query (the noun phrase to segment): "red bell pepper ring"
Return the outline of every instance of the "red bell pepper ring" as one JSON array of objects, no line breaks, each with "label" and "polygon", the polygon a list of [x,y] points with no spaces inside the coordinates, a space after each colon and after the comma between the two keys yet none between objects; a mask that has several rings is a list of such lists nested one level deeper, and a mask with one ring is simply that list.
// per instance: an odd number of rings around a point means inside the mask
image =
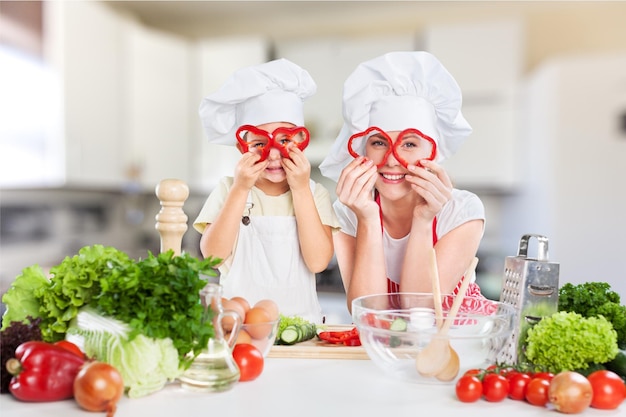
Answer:
[{"label": "red bell pepper ring", "polygon": [[73,398],[73,386],[75,377],[85,362],[84,359],[64,348],[53,344],[39,341],[31,341],[20,344],[15,351],[15,357],[8,360],[6,364],[7,370],[13,375],[8,389],[18,400],[30,402],[42,402],[63,400]]},{"label": "red bell pepper ring", "polygon": [[344,331],[328,331],[320,332],[317,336],[323,341],[333,344],[342,344],[348,346],[360,346],[361,344],[358,329],[355,327],[351,329]]}]

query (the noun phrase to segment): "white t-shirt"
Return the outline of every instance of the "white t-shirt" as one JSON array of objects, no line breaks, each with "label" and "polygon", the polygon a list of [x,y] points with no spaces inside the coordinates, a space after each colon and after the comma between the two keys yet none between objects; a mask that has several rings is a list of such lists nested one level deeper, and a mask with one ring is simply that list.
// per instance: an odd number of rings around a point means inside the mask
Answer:
[{"label": "white t-shirt", "polygon": [[[452,199],[446,203],[437,215],[436,232],[438,239],[457,227],[469,221],[479,219],[485,221],[485,212],[483,203],[475,194],[464,190],[452,189]],[[403,264],[409,235],[398,239],[393,238],[383,231],[383,248],[385,255],[385,259],[387,275],[394,282],[399,283],[401,270]],[[356,235],[357,223],[356,215],[347,207],[337,200],[333,206],[341,227],[342,232],[354,237]]]},{"label": "white t-shirt", "polygon": [[[269,196],[257,187],[252,187],[249,198],[251,197],[253,205],[249,212],[246,208],[241,215],[256,216],[295,216],[291,190],[279,196]],[[207,199],[193,224],[194,229],[202,234],[207,225],[214,222],[221,210],[234,181],[234,177],[223,177]],[[328,190],[322,185],[318,183],[312,183],[314,201],[322,223],[331,227],[334,231],[339,228],[339,223],[332,206],[332,202]],[[221,272],[227,272],[230,268],[231,262],[237,246],[237,240],[235,242],[232,254],[219,268]]]}]

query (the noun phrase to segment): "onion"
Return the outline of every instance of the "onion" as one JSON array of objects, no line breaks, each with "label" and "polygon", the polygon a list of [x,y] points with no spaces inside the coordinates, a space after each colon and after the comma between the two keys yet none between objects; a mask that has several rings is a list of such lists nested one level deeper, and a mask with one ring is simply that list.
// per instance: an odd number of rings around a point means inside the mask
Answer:
[{"label": "onion", "polygon": [[576,372],[569,371],[565,371],[556,375],[552,380],[549,387],[549,402],[554,405],[555,409],[560,412],[570,414],[580,413],[590,406],[593,396],[593,390],[590,382],[583,375]]},{"label": "onion", "polygon": [[74,397],[77,403],[84,409],[90,411],[107,411],[107,417],[113,417],[116,410],[116,405],[124,391],[124,383],[121,375],[115,367],[103,362],[94,361],[86,363],[79,371],[74,381]]}]

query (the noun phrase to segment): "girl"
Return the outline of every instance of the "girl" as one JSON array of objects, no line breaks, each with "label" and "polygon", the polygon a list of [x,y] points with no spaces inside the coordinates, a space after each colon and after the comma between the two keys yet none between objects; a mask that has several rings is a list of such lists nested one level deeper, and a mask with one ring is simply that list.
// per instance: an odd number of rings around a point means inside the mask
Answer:
[{"label": "girl", "polygon": [[303,151],[309,140],[309,133],[304,126],[303,101],[315,92],[316,86],[308,72],[289,61],[282,59],[238,70],[218,91],[204,99],[199,110],[205,131],[211,143],[237,146],[242,153],[233,177],[224,178],[210,195],[194,223],[194,228],[202,233],[200,248],[203,255],[224,259],[219,268],[224,297],[242,296],[252,305],[263,298],[277,301],[281,314],[300,316],[317,323],[321,322],[321,308],[317,297],[315,273],[324,271],[333,255],[332,230],[338,227],[328,190],[310,179],[311,167]]},{"label": "girl", "polygon": [[[479,198],[470,192],[454,189],[451,180],[439,162],[452,155],[471,133],[471,128],[461,114],[461,91],[453,78],[435,57],[425,52],[393,52],[361,64],[345,81],[343,95],[344,125],[329,155],[320,166],[321,173],[337,182],[337,200],[334,207],[342,228],[334,237],[336,256],[346,292],[349,310],[354,298],[368,294],[403,292],[432,292],[432,282],[429,265],[435,250],[442,294],[456,293],[464,273],[475,256],[484,230],[484,207]],[[480,288],[472,282],[466,294],[480,296]],[[480,309],[483,305],[465,306]]]}]

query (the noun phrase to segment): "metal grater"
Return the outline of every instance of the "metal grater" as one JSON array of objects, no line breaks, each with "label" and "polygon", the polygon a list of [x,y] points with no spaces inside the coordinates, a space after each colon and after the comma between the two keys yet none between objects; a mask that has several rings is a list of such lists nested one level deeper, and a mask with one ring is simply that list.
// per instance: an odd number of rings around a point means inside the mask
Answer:
[{"label": "metal grater", "polygon": [[[512,256],[505,259],[503,282],[500,297],[500,302],[513,306],[516,311],[513,331],[511,336],[497,357],[498,363],[516,364],[525,362],[523,344],[528,328],[539,321],[543,317],[551,315],[557,311],[558,307],[559,263],[548,262],[548,239],[544,236],[533,234],[526,234],[521,237],[517,256]],[[528,246],[530,238],[537,238],[537,259],[528,258]]]}]

